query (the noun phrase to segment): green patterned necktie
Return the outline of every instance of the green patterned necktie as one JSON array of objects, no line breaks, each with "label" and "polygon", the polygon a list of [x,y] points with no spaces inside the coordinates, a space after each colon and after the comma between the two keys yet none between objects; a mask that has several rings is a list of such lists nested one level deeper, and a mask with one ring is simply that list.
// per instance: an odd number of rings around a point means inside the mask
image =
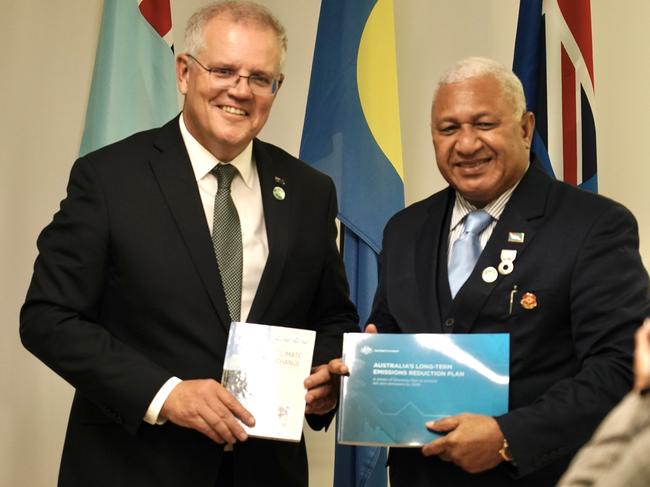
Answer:
[{"label": "green patterned necktie", "polygon": [[242,277],[242,239],[240,222],[238,213],[231,196],[231,182],[238,172],[236,168],[229,164],[218,164],[211,172],[216,176],[218,183],[218,190],[215,196],[212,237],[213,244],[231,320],[237,322],[240,318]]}]

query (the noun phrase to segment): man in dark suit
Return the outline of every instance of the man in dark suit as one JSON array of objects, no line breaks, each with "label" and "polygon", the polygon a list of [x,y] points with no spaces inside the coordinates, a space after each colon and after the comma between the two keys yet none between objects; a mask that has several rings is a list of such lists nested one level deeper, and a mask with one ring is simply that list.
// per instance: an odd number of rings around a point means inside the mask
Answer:
[{"label": "man in dark suit", "polygon": [[[554,486],[573,455],[608,411],[630,389],[633,334],[649,310],[648,278],[638,252],[638,229],[633,217],[621,204],[551,179],[529,155],[534,125],[533,113],[526,112],[522,85],[511,71],[490,59],[472,58],[460,62],[440,80],[432,106],[432,136],[439,170],[451,186],[397,213],[385,226],[379,283],[367,331],[386,333],[510,333],[509,412],[496,418],[466,413],[432,422],[426,426],[444,435],[421,449],[391,449],[389,460],[391,486]],[[465,222],[482,209],[488,215],[483,229],[472,237]],[[478,254],[476,263],[459,259],[454,253],[472,238]],[[333,361],[331,371],[338,371]]]},{"label": "man in dark suit", "polygon": [[[313,375],[306,379],[307,421],[318,430],[331,421],[337,392],[323,363],[340,354],[341,333],[356,329],[357,314],[348,298],[348,287],[335,240],[336,193],[331,180],[280,149],[255,138],[264,125],[282,80],[281,68],[286,48],[285,30],[267,10],[255,4],[228,2],[203,8],[190,19],[186,34],[186,53],[177,56],[177,84],[186,101],[181,115],[160,128],[140,133],[80,158],[72,169],[67,195],[58,213],[41,234],[33,278],[21,314],[21,335],[24,345],[75,388],[58,483],[63,486],[307,486],[307,463],[304,441],[292,443],[248,438],[238,420],[251,426],[255,419],[218,382],[221,376],[229,324],[233,320],[317,330]],[[221,234],[235,222],[240,226],[224,241],[233,254],[220,254]],[[223,165],[233,181],[217,179]]]}]

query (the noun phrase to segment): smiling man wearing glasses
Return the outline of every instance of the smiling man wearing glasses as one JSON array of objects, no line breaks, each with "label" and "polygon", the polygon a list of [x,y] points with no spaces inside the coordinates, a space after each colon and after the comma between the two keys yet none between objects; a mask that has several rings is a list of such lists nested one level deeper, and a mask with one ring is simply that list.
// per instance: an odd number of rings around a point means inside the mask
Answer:
[{"label": "smiling man wearing glasses", "polygon": [[185,99],[182,113],[161,128],[139,133],[78,159],[72,171],[67,196],[53,220],[39,237],[39,254],[21,318],[21,337],[26,347],[76,388],[60,469],[59,486],[307,486],[307,462],[304,440],[294,443],[248,438],[237,419],[251,425],[255,419],[219,383],[230,321],[243,321],[317,330],[313,373],[307,380],[307,421],[318,430],[331,421],[337,394],[324,364],[339,354],[342,332],[356,330],[357,315],[348,297],[348,287],[335,240],[336,193],[331,180],[280,149],[255,138],[264,126],[283,80],[281,69],[287,45],[284,29],[266,9],[250,2],[224,2],[203,8],[188,21],[185,52],[177,57],[177,83]]},{"label": "smiling man wearing glasses", "polygon": [[177,57],[177,77],[179,89],[185,97],[182,117],[188,130],[202,146],[223,162],[229,162],[243,151],[264,126],[283,78],[280,72],[287,46],[286,36],[280,25],[252,23],[251,13],[228,14],[208,17],[215,12],[208,10],[197,14],[190,21],[187,31],[186,53]]}]

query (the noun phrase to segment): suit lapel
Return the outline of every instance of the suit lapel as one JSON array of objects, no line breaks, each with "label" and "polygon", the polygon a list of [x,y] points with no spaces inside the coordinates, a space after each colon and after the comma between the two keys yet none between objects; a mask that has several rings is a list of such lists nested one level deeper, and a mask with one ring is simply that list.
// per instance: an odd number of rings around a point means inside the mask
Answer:
[{"label": "suit lapel", "polygon": [[[248,321],[255,323],[260,321],[269,304],[281,277],[287,256],[289,227],[289,212],[293,202],[290,176],[287,172],[287,167],[271,156],[264,146],[264,144],[255,138],[253,148],[254,157],[259,176],[269,250],[267,262],[261,277],[260,282],[249,313]],[[284,190],[284,199],[277,199],[273,192],[276,187]]]},{"label": "suit lapel", "polygon": [[196,270],[199,274],[222,325],[227,330],[230,322],[225,298],[208,227],[205,222],[204,212],[191,164],[180,133],[178,116],[162,128],[154,144],[150,165],[193,262]]},{"label": "suit lapel", "polygon": [[440,270],[439,262],[440,246],[446,243],[442,241],[447,232],[443,231],[449,207],[453,202],[454,191],[451,188],[435,196],[430,205],[428,215],[418,239],[416,246],[414,266],[421,307],[425,312],[423,328],[420,332],[443,332],[440,323],[440,305],[438,292],[436,292],[437,277]]},{"label": "suit lapel", "polygon": [[[517,254],[514,264],[516,270],[517,262],[525,258],[525,253],[530,244],[534,240],[539,220],[544,214],[550,185],[550,178],[538,167],[537,163],[533,163],[512,195],[495,228],[472,273],[453,301],[453,312],[456,317],[457,326],[456,331],[461,332],[469,332],[477,320],[488,298],[494,290],[503,283],[506,276],[499,274],[495,282],[489,283],[484,281],[482,277],[483,270],[489,267],[497,268],[501,260],[501,250],[515,250]],[[509,235],[512,232],[524,234],[524,243],[509,242]]]}]

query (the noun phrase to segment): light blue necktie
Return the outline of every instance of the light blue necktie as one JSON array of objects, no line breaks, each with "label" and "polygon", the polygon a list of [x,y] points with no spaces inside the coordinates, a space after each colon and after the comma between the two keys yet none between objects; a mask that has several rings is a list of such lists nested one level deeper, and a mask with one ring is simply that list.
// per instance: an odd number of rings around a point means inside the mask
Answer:
[{"label": "light blue necktie", "polygon": [[464,227],[463,232],[453,245],[451,258],[448,269],[448,273],[449,283],[452,297],[453,299],[471,273],[480,255],[481,251],[479,237],[481,233],[488,225],[492,221],[492,217],[484,210],[471,211],[465,218]]}]

